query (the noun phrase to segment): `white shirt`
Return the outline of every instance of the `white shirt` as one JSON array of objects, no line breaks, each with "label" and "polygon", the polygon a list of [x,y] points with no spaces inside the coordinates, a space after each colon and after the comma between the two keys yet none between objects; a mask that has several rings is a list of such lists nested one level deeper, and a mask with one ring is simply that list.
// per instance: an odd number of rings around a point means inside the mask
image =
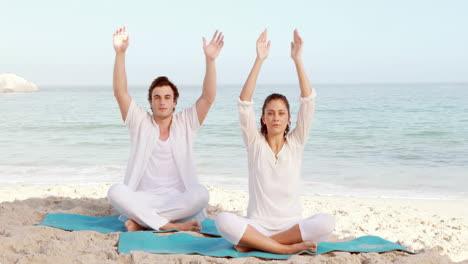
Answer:
[{"label": "white shirt", "polygon": [[165,141],[158,139],[157,140],[146,169],[137,190],[140,191],[148,191],[152,193],[160,194],[179,192],[178,193],[184,192],[185,189],[177,168],[173,154],[171,149],[172,139],[169,138]]},{"label": "white shirt", "polygon": [[[154,121],[152,114],[137,105],[132,98],[125,122],[129,132],[131,140],[131,148],[129,160],[127,166],[124,182],[131,190],[136,191],[140,184],[141,180],[150,160],[151,154],[160,135],[159,125]],[[195,164],[193,157],[193,144],[196,133],[200,126],[195,103],[193,106],[174,114],[171,123],[169,137],[173,139],[173,144],[171,144],[171,148],[178,172],[182,180],[185,190],[190,190],[191,187],[200,183],[196,173]],[[203,210],[195,219],[202,221],[206,215]]]},{"label": "white shirt", "polygon": [[252,102],[238,100],[239,115],[244,143],[246,144],[248,155],[249,183],[249,202],[247,212],[247,217],[254,220],[265,228],[272,229],[280,229],[289,225],[302,219],[302,210],[300,198],[302,153],[307,139],[310,126],[312,122],[315,105],[315,100],[316,94],[314,89],[313,93],[308,97],[300,99],[300,106],[298,114],[296,126],[286,137],[286,141],[276,158],[274,153],[265,138],[257,128],[255,115]]}]

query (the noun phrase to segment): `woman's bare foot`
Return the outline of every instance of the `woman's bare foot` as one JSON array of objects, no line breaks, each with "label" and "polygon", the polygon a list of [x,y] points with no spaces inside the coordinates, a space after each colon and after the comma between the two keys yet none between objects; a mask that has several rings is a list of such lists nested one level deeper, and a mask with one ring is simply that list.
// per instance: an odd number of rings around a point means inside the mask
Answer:
[{"label": "woman's bare foot", "polygon": [[289,250],[288,249],[286,254],[296,254],[302,251],[306,250],[313,253],[317,251],[317,243],[316,243],[313,241],[304,241],[302,242],[290,245],[290,249]]},{"label": "woman's bare foot", "polygon": [[192,220],[187,222],[181,223],[168,223],[162,227],[159,229],[163,231],[166,230],[177,229],[183,231],[192,231],[199,232],[202,230],[201,225],[199,221]]},{"label": "woman's bare foot", "polygon": [[126,227],[128,232],[141,231],[146,229],[133,220],[129,220],[125,222],[125,227]]},{"label": "woman's bare foot", "polygon": [[245,253],[252,251],[256,250],[255,249],[241,246],[235,245],[234,247],[238,252]]},{"label": "woman's bare foot", "polygon": [[[284,245],[284,248],[280,250],[277,252],[270,252],[273,253],[289,255],[296,254],[302,251],[307,250],[313,253],[317,251],[317,245],[315,242],[311,241],[305,241],[303,242],[302,242],[290,245]],[[245,253],[252,251],[261,251],[254,248],[251,248],[243,246],[235,245],[234,247],[238,252]]]}]

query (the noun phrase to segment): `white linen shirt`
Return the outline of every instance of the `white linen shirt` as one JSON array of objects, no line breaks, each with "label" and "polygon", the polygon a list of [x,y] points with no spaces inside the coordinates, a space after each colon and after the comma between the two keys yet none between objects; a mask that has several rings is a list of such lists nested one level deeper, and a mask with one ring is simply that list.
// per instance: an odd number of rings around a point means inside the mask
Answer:
[{"label": "white linen shirt", "polygon": [[[125,121],[127,127],[131,138],[131,148],[129,160],[127,166],[124,182],[131,190],[136,191],[139,186],[142,177],[148,165],[151,155],[160,134],[159,126],[154,120],[152,115],[144,109],[138,106],[132,98],[131,103]],[[184,184],[185,190],[190,190],[192,186],[200,183],[196,173],[195,164],[193,157],[193,149],[194,137],[200,126],[197,113],[196,104],[191,107],[183,110],[173,115],[172,121],[170,127],[170,137],[174,141],[171,146],[178,172]],[[206,216],[204,210],[194,219],[203,220]]]},{"label": "white linen shirt", "polygon": [[302,155],[314,114],[316,93],[314,89],[312,94],[305,98],[300,98],[300,106],[296,126],[291,132],[286,135],[286,141],[276,158],[274,153],[265,138],[257,128],[253,106],[253,102],[238,100],[239,115],[242,131],[243,139],[247,149],[248,155],[249,185],[249,200],[247,212],[247,217],[254,220],[265,228],[274,230],[283,228],[302,219],[302,208],[300,199],[301,185],[301,169]]},{"label": "white linen shirt", "polygon": [[172,138],[169,137],[166,141],[156,140],[156,143],[152,152],[146,169],[140,181],[139,187],[136,189],[139,191],[146,191],[157,194],[174,193],[181,193],[185,191],[184,185],[177,169],[177,166],[172,151],[171,145],[174,144]]}]

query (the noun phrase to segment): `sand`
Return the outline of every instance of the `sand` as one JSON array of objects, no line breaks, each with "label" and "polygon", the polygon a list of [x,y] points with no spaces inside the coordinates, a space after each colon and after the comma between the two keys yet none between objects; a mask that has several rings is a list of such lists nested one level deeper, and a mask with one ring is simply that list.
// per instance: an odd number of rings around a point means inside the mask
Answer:
[{"label": "sand", "polygon": [[[93,216],[105,216],[117,214],[109,205],[105,197],[110,184],[98,185],[54,185],[16,186],[0,187],[0,263],[183,263],[369,263],[468,263],[468,201],[451,200],[421,200],[378,198],[303,196],[303,202],[305,216],[320,212],[332,213],[336,218],[337,225],[331,241],[340,241],[364,235],[376,235],[399,243],[420,254],[413,255],[396,251],[385,253],[365,253],[353,254],[340,252],[314,256],[305,255],[295,256],[287,260],[265,260],[253,257],[236,259],[208,257],[196,255],[160,255],[141,252],[133,252],[129,255],[117,253],[118,233],[102,234],[90,231],[65,231],[49,227],[37,226],[46,214],[59,212],[83,214]],[[210,192],[209,216],[213,217],[221,211],[230,211],[245,216],[248,196],[245,192],[225,189],[213,186],[207,186]]]}]

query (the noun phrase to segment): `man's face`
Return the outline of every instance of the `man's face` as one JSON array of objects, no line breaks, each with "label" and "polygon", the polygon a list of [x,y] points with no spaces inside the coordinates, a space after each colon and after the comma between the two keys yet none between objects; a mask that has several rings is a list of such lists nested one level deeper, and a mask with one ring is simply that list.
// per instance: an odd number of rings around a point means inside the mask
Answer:
[{"label": "man's face", "polygon": [[172,115],[177,103],[174,99],[174,95],[172,90],[170,86],[166,85],[165,86],[157,87],[153,89],[150,103],[153,113],[157,117],[155,118],[164,119]]}]

